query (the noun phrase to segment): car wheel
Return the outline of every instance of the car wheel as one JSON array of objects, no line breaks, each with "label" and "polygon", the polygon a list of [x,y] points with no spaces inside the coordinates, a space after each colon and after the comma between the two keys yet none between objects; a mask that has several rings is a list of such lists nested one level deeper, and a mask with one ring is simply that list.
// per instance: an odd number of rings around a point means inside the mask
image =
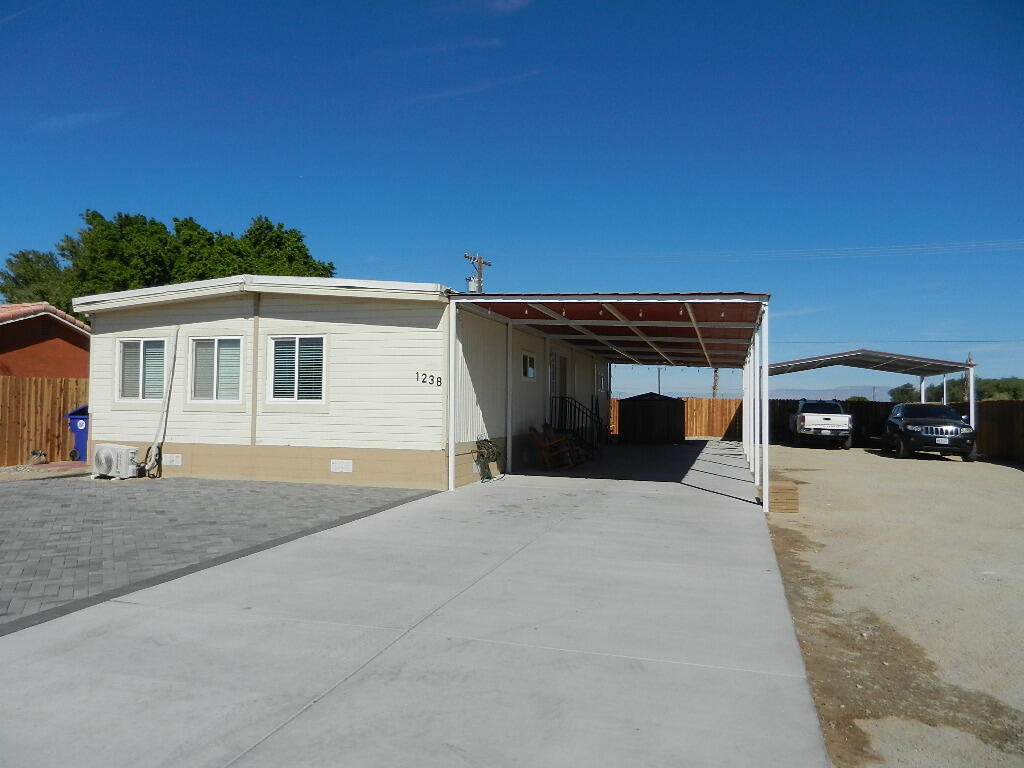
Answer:
[{"label": "car wheel", "polygon": [[896,439],[896,458],[903,459],[911,457],[913,453],[907,446],[903,438],[898,436]]},{"label": "car wheel", "polygon": [[883,453],[888,453],[892,451],[892,446],[890,443],[887,435],[883,434],[880,439],[881,444],[880,449]]},{"label": "car wheel", "polygon": [[849,450],[852,445],[852,435],[848,435],[845,440],[840,443],[840,447],[844,450]]},{"label": "car wheel", "polygon": [[962,461],[967,462],[972,462],[976,460],[978,455],[977,444],[974,444],[968,453],[962,455]]}]

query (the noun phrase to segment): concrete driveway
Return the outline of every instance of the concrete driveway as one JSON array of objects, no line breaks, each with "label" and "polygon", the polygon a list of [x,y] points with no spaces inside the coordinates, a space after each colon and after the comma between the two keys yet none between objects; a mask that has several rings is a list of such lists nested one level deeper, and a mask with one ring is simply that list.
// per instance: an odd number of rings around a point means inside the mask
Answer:
[{"label": "concrete driveway", "polygon": [[734,447],[711,442],[691,464],[706,473],[707,490],[694,483],[521,476],[440,494],[141,591],[0,638],[0,737],[6,766],[459,766],[825,766],[822,739],[761,509],[744,498],[751,488]]}]

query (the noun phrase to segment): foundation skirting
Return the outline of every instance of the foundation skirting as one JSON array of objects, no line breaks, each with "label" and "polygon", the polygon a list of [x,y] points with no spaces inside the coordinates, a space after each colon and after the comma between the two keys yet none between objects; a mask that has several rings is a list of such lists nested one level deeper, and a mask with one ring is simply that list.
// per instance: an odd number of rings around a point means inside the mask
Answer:
[{"label": "foundation skirting", "polygon": [[[447,489],[446,450],[365,449],[283,446],[165,443],[162,454],[181,455],[181,466],[171,466],[164,462],[163,477],[198,477],[214,479],[255,480],[440,490]],[[102,440],[108,442],[137,446],[140,461],[149,445],[128,441]],[[332,471],[332,461],[347,462],[334,467],[352,471]]]}]

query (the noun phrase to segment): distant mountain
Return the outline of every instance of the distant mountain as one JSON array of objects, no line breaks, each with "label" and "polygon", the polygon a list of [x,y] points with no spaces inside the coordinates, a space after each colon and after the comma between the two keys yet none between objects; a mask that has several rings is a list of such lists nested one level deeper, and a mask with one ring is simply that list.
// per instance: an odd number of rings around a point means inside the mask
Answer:
[{"label": "distant mountain", "polygon": [[889,402],[888,386],[856,385],[852,385],[823,389],[805,389],[768,387],[771,399],[834,399],[845,400],[851,397],[858,396],[885,402]]}]

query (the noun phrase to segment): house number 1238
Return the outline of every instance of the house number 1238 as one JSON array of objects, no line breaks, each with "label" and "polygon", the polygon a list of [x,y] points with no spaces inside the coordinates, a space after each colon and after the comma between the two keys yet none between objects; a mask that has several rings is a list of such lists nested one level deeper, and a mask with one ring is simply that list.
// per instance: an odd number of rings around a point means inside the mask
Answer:
[{"label": "house number 1238", "polygon": [[430,374],[423,372],[415,372],[416,382],[430,386],[442,386],[442,377],[439,375]]}]

